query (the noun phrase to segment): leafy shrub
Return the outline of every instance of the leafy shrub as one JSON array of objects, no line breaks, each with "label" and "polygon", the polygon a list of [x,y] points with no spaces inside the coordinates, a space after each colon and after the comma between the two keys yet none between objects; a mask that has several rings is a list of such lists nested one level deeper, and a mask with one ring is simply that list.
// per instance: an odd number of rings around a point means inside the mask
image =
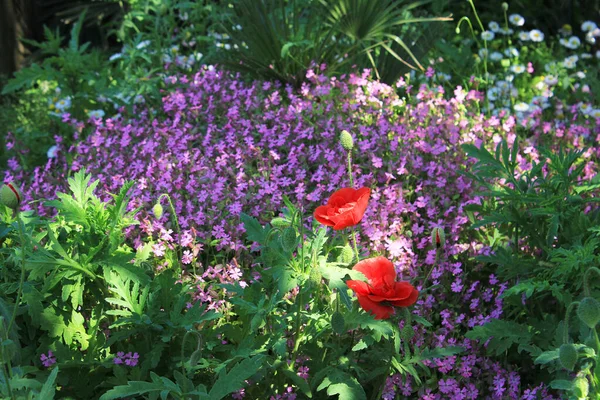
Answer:
[{"label": "leafy shrub", "polygon": [[[467,174],[487,190],[483,193],[487,198],[481,205],[469,207],[480,215],[480,220],[473,227],[493,226],[490,236],[494,238],[496,248],[494,254],[478,258],[492,264],[499,277],[511,284],[504,293],[506,318],[475,328],[466,336],[475,339],[489,340],[488,350],[500,357],[516,345],[519,352],[530,353],[530,362],[549,364],[550,371],[565,379],[575,364],[576,359],[564,361],[562,366],[557,364],[559,347],[570,343],[569,335],[579,336],[579,329],[569,329],[568,321],[572,302],[579,299],[586,279],[582,279],[598,261],[599,242],[596,231],[600,216],[594,196],[600,186],[594,180],[590,182],[581,178],[586,165],[581,159],[582,151],[540,151],[538,160],[532,162],[530,168],[519,171],[518,148],[516,142],[511,151],[503,141],[493,154],[482,148],[466,145],[466,151],[478,161]],[[552,382],[554,388],[576,390],[571,386]],[[597,356],[591,347],[587,353],[592,360]],[[590,297],[590,285],[586,283],[585,297]],[[568,347],[560,358],[566,360]],[[514,357],[512,350],[507,356]],[[538,374],[543,379],[548,377]]]}]

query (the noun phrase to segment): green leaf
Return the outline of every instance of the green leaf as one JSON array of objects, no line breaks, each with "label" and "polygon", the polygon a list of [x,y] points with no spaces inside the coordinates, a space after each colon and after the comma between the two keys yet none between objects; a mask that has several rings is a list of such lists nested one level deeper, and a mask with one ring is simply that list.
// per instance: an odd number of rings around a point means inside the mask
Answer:
[{"label": "green leaf", "polygon": [[258,243],[262,245],[266,244],[266,238],[270,228],[269,223],[264,227],[259,223],[257,219],[250,216],[244,213],[240,213],[240,218],[243,222],[246,233],[248,240]]},{"label": "green leaf", "polygon": [[341,335],[346,332],[345,328],[345,324],[344,317],[339,311],[336,311],[332,316],[331,321],[331,325],[333,330],[336,334]]},{"label": "green leaf", "polygon": [[49,375],[40,392],[36,397],[41,400],[53,400],[55,395],[55,381],[60,368],[55,367]]},{"label": "green leaf", "polygon": [[165,378],[160,377],[154,373],[150,371],[152,382],[138,381],[131,381],[124,385],[117,386],[110,390],[100,397],[100,400],[106,400],[121,399],[127,397],[140,395],[150,393],[159,393],[164,392],[177,394],[177,398],[182,396],[181,391],[177,385]]},{"label": "green leaf", "polygon": [[251,377],[263,366],[264,356],[262,355],[258,355],[253,357],[245,359],[239,363],[228,372],[222,369],[217,380],[209,392],[209,396],[211,400],[219,400],[243,387],[244,381]]},{"label": "green leaf", "polygon": [[316,391],[320,391],[327,388],[327,394],[331,396],[339,395],[339,400],[366,400],[367,396],[359,382],[352,376],[345,372],[338,369],[332,369],[319,385]]},{"label": "green leaf", "polygon": [[541,354],[535,359],[534,364],[540,364],[544,365],[549,363],[557,359],[558,359],[559,355],[558,350],[557,349],[550,351],[546,351]]}]

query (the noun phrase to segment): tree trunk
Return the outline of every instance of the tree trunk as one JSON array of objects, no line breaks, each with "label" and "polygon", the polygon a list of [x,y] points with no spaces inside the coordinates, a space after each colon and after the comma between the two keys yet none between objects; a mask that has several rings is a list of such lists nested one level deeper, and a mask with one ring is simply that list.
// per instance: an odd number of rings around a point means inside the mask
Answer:
[{"label": "tree trunk", "polygon": [[0,0],[0,73],[10,77],[17,70],[21,67],[27,54],[25,46],[20,42],[20,38],[26,37],[30,37],[30,27],[32,26],[33,10],[33,0]]}]

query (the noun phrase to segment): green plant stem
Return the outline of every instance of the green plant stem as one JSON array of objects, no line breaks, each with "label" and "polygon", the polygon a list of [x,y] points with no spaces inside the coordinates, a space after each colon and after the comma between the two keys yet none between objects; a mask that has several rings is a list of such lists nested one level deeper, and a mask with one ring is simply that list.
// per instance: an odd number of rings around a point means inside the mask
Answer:
[{"label": "green plant stem", "polygon": [[[178,236],[181,236],[181,229],[179,224],[177,215],[174,208],[171,198],[168,194],[164,193],[159,196],[158,203],[164,197],[166,197],[168,201],[171,213],[171,217],[175,225],[176,232]],[[183,255],[182,250],[180,245],[177,246],[178,252],[177,250],[178,256],[178,263],[180,263]],[[194,276],[196,276],[196,270],[195,265],[196,264],[192,263],[192,267]]]},{"label": "green plant stem", "polygon": [[390,356],[387,363],[387,367],[386,371],[383,375],[381,382],[380,382],[378,391],[373,393],[377,393],[376,397],[372,397],[372,400],[382,399],[383,392],[387,378],[388,377],[391,365],[391,360],[394,355],[393,342],[390,342],[390,351],[389,349]]},{"label": "green plant stem", "polygon": [[352,156],[351,151],[348,151],[347,160],[347,169],[350,185],[350,187],[354,187],[352,172]]},{"label": "green plant stem", "polygon": [[19,228],[19,234],[21,245],[21,271],[19,285],[18,289],[17,296],[9,324],[8,324],[6,332],[6,339],[8,339],[8,336],[16,317],[22,294],[24,284],[25,276],[25,259],[26,255],[25,250],[24,227],[18,211],[16,216],[17,216]]},{"label": "green plant stem", "polygon": [[295,321],[294,342],[294,349],[292,353],[292,358],[290,368],[294,367],[301,339],[300,334],[301,312],[303,300],[302,287],[300,284],[299,289],[296,317]]},{"label": "green plant stem", "polygon": [[357,245],[356,234],[355,229],[356,228],[352,227],[352,235],[354,251],[357,263],[360,261],[358,248]]}]

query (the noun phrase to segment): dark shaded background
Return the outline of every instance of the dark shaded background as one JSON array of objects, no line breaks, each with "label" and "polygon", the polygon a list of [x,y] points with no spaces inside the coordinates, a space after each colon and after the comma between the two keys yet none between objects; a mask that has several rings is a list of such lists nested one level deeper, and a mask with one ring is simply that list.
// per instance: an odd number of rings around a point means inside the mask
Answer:
[{"label": "dark shaded background", "polygon": [[[118,27],[122,16],[127,11],[128,5],[127,1],[104,0],[0,0],[0,75],[10,76],[27,62],[29,54],[35,56],[34,49],[20,42],[18,38],[27,38],[39,41],[43,40],[43,26],[66,33],[70,25],[82,11],[87,9],[85,24],[82,34],[82,42],[90,41],[94,46],[107,49],[118,44],[110,34],[111,29]],[[577,33],[581,21],[589,20],[600,22],[600,0],[517,0],[509,2],[509,13],[521,13],[526,19],[528,28],[538,28],[549,34],[555,33],[565,24],[571,24]],[[502,21],[502,1],[474,1],[484,23],[492,19]],[[465,0],[442,0],[445,9],[453,14],[456,20],[465,15],[472,17],[470,6]],[[219,3],[219,0],[197,0],[203,3],[208,2]],[[438,1],[435,8],[439,9]]]}]

